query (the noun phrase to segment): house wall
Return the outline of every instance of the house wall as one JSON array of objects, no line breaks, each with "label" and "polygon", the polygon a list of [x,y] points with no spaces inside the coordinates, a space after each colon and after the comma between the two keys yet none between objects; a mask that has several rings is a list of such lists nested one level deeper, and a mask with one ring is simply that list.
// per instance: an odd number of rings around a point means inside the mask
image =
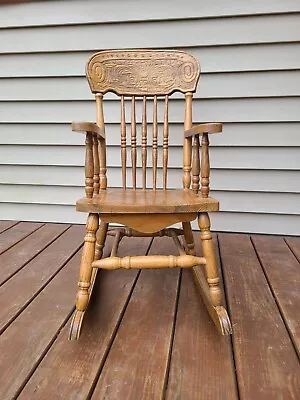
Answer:
[{"label": "house wall", "polygon": [[[187,50],[199,58],[202,71],[199,87],[194,104],[194,122],[209,121],[224,121],[223,134],[211,137],[212,192],[221,202],[221,212],[212,215],[213,230],[291,234],[300,234],[300,134],[299,130],[300,90],[300,1],[282,0],[244,2],[236,0],[225,1],[161,1],[114,0],[106,1],[84,0],[70,1],[64,0],[8,5],[0,8],[0,219],[12,219],[69,222],[84,222],[86,215],[74,211],[74,201],[83,194],[84,136],[71,132],[70,120],[95,120],[95,106],[85,78],[85,62],[95,50],[115,48],[175,48]],[[106,123],[109,148],[109,182],[116,186],[120,185],[119,121],[120,115],[119,105],[111,95],[106,102]],[[170,156],[170,183],[172,187],[180,187],[183,103],[178,95],[171,101]]]}]

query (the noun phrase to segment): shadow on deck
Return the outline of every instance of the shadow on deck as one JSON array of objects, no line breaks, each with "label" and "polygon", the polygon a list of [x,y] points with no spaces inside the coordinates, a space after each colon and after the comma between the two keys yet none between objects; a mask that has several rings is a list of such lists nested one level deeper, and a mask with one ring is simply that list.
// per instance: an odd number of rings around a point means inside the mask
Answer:
[{"label": "shadow on deck", "polygon": [[[300,353],[300,238],[222,233],[215,235],[227,301],[234,332],[232,338],[218,335],[199,297],[190,270],[101,271],[98,275],[94,295],[84,322],[83,331],[79,341],[71,342],[67,339],[71,315],[73,311],[81,249],[84,230],[83,226],[2,221],[0,226],[0,333],[0,399],[105,399],[169,399],[221,400],[300,399],[300,371],[298,357]],[[174,242],[169,238],[155,238],[153,242],[148,238],[125,238],[121,241],[119,254],[175,254]],[[196,244],[199,240],[198,233],[194,233]],[[108,239],[106,252],[112,244]]]}]

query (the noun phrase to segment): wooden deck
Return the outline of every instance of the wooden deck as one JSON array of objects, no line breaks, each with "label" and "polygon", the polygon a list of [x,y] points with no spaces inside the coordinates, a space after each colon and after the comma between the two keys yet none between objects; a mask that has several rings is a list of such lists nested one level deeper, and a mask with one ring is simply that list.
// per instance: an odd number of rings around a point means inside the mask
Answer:
[{"label": "wooden deck", "polygon": [[[70,318],[74,308],[74,302],[84,227],[56,224],[0,222],[0,333],[0,400],[16,398],[25,400],[38,399],[116,399],[219,400],[300,399],[300,370],[298,357],[300,353],[300,238],[222,233],[215,235],[225,287],[226,299],[232,321],[234,333],[232,337],[222,337],[217,333],[197,293],[189,270],[100,271],[96,283],[96,292],[85,319],[82,336],[78,342],[67,341]],[[140,239],[124,238],[120,245],[120,254],[168,254],[176,251],[170,238]],[[105,248],[107,253],[111,244],[110,240]],[[195,233],[197,244],[200,237]]]}]

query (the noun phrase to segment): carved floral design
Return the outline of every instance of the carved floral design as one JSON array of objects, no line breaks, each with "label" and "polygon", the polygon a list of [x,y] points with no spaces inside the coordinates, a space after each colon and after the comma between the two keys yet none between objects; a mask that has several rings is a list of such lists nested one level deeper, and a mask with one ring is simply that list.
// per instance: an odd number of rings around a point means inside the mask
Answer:
[{"label": "carved floral design", "polygon": [[92,92],[102,92],[113,91],[120,95],[164,95],[169,94],[177,90],[183,92],[195,91],[200,72],[200,68],[198,62],[192,55],[179,51],[140,50],[126,51],[117,51],[102,51],[92,56],[87,65],[86,71],[88,79]]}]

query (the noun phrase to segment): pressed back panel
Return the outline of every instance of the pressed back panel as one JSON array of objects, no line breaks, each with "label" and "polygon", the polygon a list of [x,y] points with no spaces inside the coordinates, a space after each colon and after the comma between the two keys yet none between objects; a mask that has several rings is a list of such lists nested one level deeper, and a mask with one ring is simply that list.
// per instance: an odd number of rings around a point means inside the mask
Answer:
[{"label": "pressed back panel", "polygon": [[95,54],[90,58],[87,64],[86,72],[90,87],[93,94],[98,92],[105,93],[111,91],[121,95],[165,95],[173,93],[174,91],[189,92],[195,92],[200,72],[200,67],[198,61],[190,54],[180,51],[170,50],[166,51],[160,50],[115,50],[113,51],[102,51]]},{"label": "pressed back panel", "polygon": [[[134,189],[139,187],[143,189],[150,188],[154,190],[158,187],[167,189],[167,178],[169,151],[168,145],[169,141],[169,95],[178,90],[185,94],[185,110],[184,129],[191,128],[192,118],[192,104],[191,100],[199,79],[200,69],[198,61],[191,55],[182,51],[168,50],[115,50],[98,52],[89,59],[86,68],[87,76],[92,92],[96,94],[97,106],[97,124],[104,130],[104,121],[102,99],[104,93],[113,92],[121,97],[120,118],[120,134],[122,174],[123,189],[127,189],[129,180]],[[190,185],[191,159],[191,139],[183,139],[184,157],[183,172],[184,170],[183,185],[186,190]],[[99,149],[100,155],[100,171],[99,182],[100,190],[106,190],[106,161],[102,142]],[[158,106],[163,106],[163,118],[159,119]],[[147,106],[149,102],[153,111],[147,115]],[[153,125],[150,134],[151,140],[148,136],[149,123]],[[147,170],[152,167],[152,177],[148,177]],[[126,131],[126,122],[131,124],[130,130]],[[129,167],[131,171],[131,179],[128,179]],[[161,177],[161,184],[158,183],[158,173]],[[137,120],[141,122],[141,126],[137,128]],[[152,150],[152,154],[148,156],[148,150]],[[163,126],[159,127],[160,122]],[[126,108],[130,107],[130,111]]]}]

